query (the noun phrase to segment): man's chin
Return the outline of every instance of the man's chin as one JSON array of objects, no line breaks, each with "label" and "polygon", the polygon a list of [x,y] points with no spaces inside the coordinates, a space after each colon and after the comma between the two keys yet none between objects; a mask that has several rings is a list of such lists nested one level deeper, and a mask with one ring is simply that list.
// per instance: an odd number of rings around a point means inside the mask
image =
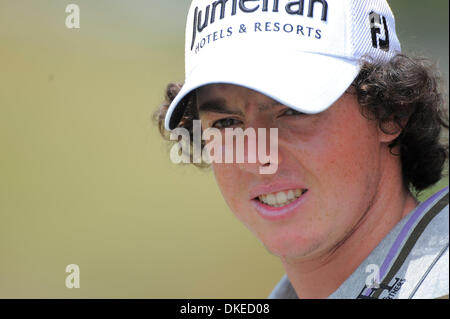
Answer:
[{"label": "man's chin", "polygon": [[263,243],[264,246],[269,253],[283,260],[289,261],[287,260],[299,261],[306,260],[312,258],[320,253],[320,247],[321,245],[319,241],[313,241],[309,240],[309,241],[298,243],[300,242],[291,242],[287,241],[281,242],[269,242]]}]

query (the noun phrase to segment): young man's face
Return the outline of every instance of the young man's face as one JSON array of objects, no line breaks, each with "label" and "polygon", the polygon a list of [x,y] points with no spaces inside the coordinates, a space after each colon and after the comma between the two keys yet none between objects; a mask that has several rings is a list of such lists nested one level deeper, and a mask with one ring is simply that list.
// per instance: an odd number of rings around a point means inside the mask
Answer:
[{"label": "young man's face", "polygon": [[[267,97],[254,91],[241,87],[223,84],[207,85],[197,90],[197,99],[203,128],[214,127],[223,130],[227,127],[255,128],[278,128],[278,169],[275,174],[261,176],[259,167],[268,163],[244,164],[212,164],[217,182],[227,203],[237,217],[259,238],[269,251],[278,256],[289,258],[302,258],[319,256],[335,247],[349,233],[375,200],[380,179],[380,166],[383,152],[376,123],[369,121],[361,115],[358,103],[354,95],[346,93],[326,111],[313,115],[297,113]],[[215,111],[201,107],[216,102]]]}]

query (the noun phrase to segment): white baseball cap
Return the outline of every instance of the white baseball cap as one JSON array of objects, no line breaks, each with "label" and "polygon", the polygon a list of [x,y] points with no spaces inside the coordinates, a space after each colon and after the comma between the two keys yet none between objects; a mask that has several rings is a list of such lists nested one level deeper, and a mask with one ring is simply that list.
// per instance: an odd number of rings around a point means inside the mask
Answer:
[{"label": "white baseball cap", "polygon": [[204,0],[193,0],[187,17],[185,53],[185,81],[184,85],[169,107],[165,119],[165,126],[167,130],[175,129],[183,115],[185,106],[183,99],[200,86],[216,83],[239,85],[259,92],[285,105],[303,113],[312,114],[322,112],[334,103],[351,84],[359,73],[362,58],[375,64],[385,63],[402,51],[395,30],[395,21],[392,11],[385,0]]}]

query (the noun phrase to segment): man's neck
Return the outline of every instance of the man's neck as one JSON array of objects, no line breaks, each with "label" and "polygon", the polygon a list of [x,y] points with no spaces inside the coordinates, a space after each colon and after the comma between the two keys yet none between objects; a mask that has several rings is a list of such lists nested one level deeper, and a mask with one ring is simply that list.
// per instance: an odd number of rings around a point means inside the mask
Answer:
[{"label": "man's neck", "polygon": [[307,261],[301,260],[295,260],[281,259],[288,276],[299,298],[325,298],[332,294],[358,267],[368,256],[371,252],[395,226],[398,222],[419,204],[416,200],[400,183],[382,186],[374,202],[349,237],[344,240],[337,248],[319,257]]}]

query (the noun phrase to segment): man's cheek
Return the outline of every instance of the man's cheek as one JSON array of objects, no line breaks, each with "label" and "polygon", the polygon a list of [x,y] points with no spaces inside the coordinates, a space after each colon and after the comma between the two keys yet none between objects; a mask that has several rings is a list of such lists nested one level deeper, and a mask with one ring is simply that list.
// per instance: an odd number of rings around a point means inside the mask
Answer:
[{"label": "man's cheek", "polygon": [[241,184],[239,178],[239,174],[236,172],[237,166],[236,164],[213,163],[212,167],[215,178],[220,190],[227,203],[231,206],[234,199],[237,199],[238,195],[243,193],[241,188]]}]

